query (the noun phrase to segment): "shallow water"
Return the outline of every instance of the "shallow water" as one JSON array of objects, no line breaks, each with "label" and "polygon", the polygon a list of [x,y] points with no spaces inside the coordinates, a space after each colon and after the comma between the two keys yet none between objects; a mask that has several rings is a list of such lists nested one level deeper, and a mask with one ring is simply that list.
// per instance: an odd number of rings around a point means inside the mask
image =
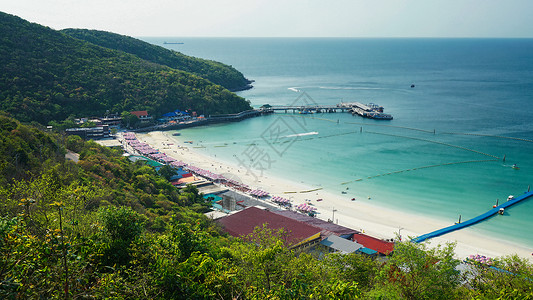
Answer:
[{"label": "shallow water", "polygon": [[[193,141],[200,151],[230,161],[240,163],[259,177],[264,172],[329,190],[340,195],[347,188],[351,195],[390,207],[431,216],[452,223],[461,215],[463,220],[476,216],[491,208],[497,199],[504,201],[508,195],[524,193],[533,182],[533,124],[530,119],[533,108],[533,40],[526,39],[218,39],[183,38],[184,45],[165,45],[186,54],[221,61],[234,66],[255,82],[253,89],[238,93],[257,107],[267,103],[272,105],[303,104],[333,104],[357,101],[364,103],[375,102],[385,107],[385,112],[394,115],[393,121],[374,121],[343,113],[303,115],[288,113],[255,118],[240,122],[181,130],[182,138]],[[469,229],[533,247],[532,219],[533,203],[531,199],[507,210],[505,216],[496,216]],[[164,39],[144,38],[150,42],[161,45]],[[510,168],[516,163],[521,169]]]}]

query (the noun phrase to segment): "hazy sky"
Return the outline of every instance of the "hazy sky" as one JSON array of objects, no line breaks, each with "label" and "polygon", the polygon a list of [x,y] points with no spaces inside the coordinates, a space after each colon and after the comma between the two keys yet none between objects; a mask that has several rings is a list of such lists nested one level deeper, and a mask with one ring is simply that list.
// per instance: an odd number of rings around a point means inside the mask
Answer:
[{"label": "hazy sky", "polygon": [[0,11],[16,15],[24,19],[57,29],[70,28],[83,28],[103,30],[133,36],[170,36],[235,37],[533,37],[533,0],[329,0],[272,0],[268,1],[240,0],[79,0],[0,0]]}]

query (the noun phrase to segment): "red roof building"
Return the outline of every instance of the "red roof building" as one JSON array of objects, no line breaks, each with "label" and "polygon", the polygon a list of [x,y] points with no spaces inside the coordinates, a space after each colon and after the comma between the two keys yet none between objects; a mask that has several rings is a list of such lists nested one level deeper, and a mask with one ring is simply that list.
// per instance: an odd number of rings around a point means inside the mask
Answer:
[{"label": "red roof building", "polygon": [[149,116],[147,111],[132,111],[130,113],[136,116],[141,120],[147,120],[151,119],[151,116]]},{"label": "red roof building", "polygon": [[273,212],[275,213],[307,224],[321,229],[321,235],[323,239],[331,235],[335,235],[343,238],[351,240],[353,235],[360,232],[357,230],[352,229],[330,222],[325,221],[315,217],[311,217],[305,214],[287,210],[281,210]]},{"label": "red roof building", "polygon": [[313,241],[319,241],[321,229],[295,220],[266,210],[256,207],[249,207],[245,209],[217,220],[226,232],[235,237],[242,237],[252,233],[257,226],[261,226],[266,223],[269,228],[275,230],[283,228],[288,232],[287,244],[293,247]]},{"label": "red roof building", "polygon": [[386,255],[391,254],[394,250],[394,243],[382,240],[361,233],[357,233],[353,235],[353,241],[358,243],[362,245],[367,248],[377,251],[380,255]]}]

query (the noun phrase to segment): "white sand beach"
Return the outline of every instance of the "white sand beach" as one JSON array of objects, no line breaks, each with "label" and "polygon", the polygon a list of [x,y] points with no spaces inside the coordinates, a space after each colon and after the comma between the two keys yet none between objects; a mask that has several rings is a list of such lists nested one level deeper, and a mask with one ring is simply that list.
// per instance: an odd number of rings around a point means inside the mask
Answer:
[{"label": "white sand beach", "polygon": [[[395,238],[401,227],[401,235],[404,239],[408,237],[415,237],[451,225],[424,216],[391,210],[379,206],[379,204],[367,199],[357,199],[351,202],[351,197],[347,195],[339,196],[320,190],[304,193],[300,192],[314,189],[300,183],[288,181],[284,179],[274,177],[266,173],[258,179],[251,174],[246,174],[246,169],[238,167],[237,163],[217,160],[217,159],[203,154],[182,141],[175,143],[179,138],[173,137],[167,132],[156,132],[136,134],[138,139],[165,153],[169,156],[200,168],[216,173],[226,175],[232,174],[245,184],[253,188],[259,188],[269,192],[273,196],[280,196],[291,199],[293,206],[304,203],[306,199],[311,199],[312,204],[318,208],[318,217],[325,220],[332,219],[334,214],[334,221],[340,225],[359,230],[378,238],[388,239]],[[506,241],[498,240],[472,233],[467,230],[459,230],[430,240],[430,245],[444,244],[446,242],[457,242],[456,255],[457,259],[463,259],[472,254],[478,254],[493,257],[515,254],[533,261],[532,250]],[[318,203],[315,199],[324,199]]]}]

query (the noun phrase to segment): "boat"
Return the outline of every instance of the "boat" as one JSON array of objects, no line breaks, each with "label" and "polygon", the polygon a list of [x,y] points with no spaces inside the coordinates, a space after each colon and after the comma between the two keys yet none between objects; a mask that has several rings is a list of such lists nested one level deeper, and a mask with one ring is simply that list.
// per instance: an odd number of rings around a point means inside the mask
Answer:
[{"label": "boat", "polygon": [[521,169],[515,164],[513,164],[512,167],[513,169],[517,170]]},{"label": "boat", "polygon": [[308,109],[305,109],[301,111],[300,110],[299,114],[310,114],[314,113],[312,111]]},{"label": "boat", "polygon": [[509,195],[507,199],[507,201],[513,200],[514,198],[514,196],[513,195]]},{"label": "boat", "polygon": [[358,115],[367,118],[379,120],[392,120],[393,116],[389,114],[384,113],[384,108],[374,103],[364,104],[357,102],[348,104],[349,110],[353,115]]},{"label": "boat", "polygon": [[500,215],[503,215],[505,210],[504,208],[500,208],[498,212]]},{"label": "boat", "polygon": [[179,136],[182,134],[178,132],[171,134],[174,136]]},{"label": "boat", "polygon": [[384,120],[392,120],[393,118],[393,116],[389,114],[379,113],[377,114],[375,114],[370,117],[370,118]]}]

